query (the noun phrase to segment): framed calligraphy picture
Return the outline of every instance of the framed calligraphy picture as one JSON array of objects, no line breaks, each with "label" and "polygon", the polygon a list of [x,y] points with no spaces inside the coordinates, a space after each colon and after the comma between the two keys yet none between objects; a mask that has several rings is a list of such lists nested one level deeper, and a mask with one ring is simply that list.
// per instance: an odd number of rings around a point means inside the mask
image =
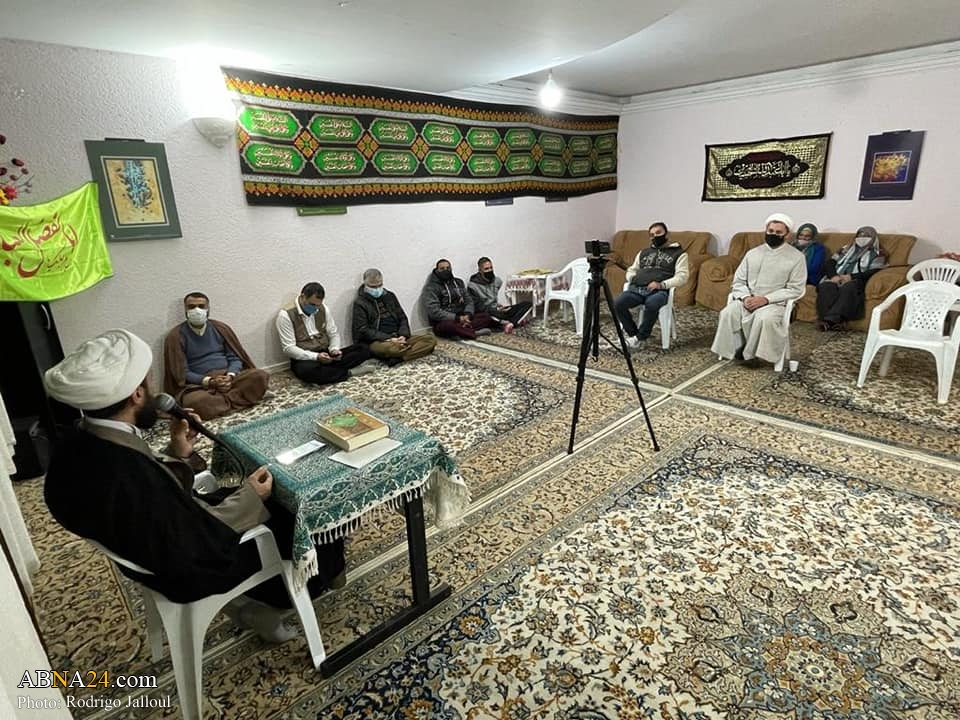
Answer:
[{"label": "framed calligraphy picture", "polygon": [[860,187],[859,200],[912,200],[925,131],[914,131],[904,130],[869,136]]},{"label": "framed calligraphy picture", "polygon": [[96,141],[86,140],[85,145],[93,179],[99,187],[99,203],[105,235],[109,241],[174,238],[182,236],[163,144],[131,140],[116,140]]}]

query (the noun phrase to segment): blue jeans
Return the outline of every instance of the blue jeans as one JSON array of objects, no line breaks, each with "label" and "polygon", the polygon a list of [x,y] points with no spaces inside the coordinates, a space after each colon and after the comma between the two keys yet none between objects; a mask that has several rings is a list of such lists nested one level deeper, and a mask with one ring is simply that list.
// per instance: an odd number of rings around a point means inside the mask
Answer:
[{"label": "blue jeans", "polygon": [[[649,290],[645,288],[637,288],[631,285],[628,289],[620,294],[614,301],[614,311],[626,334],[643,339],[649,338],[661,308],[667,303],[670,293],[666,290]],[[643,311],[641,324],[638,328],[632,316],[631,310],[639,305],[643,305]]]}]

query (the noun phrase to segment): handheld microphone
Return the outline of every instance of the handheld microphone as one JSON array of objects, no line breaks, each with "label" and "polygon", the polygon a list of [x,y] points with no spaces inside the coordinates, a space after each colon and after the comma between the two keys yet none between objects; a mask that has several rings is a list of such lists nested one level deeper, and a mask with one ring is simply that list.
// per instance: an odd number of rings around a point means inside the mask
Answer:
[{"label": "handheld microphone", "polygon": [[235,450],[221,440],[219,436],[208,429],[192,415],[179,405],[173,397],[166,393],[159,393],[154,396],[153,403],[155,409],[168,415],[184,420],[195,430],[221,447],[237,466],[244,477],[247,473],[246,465],[238,455]]}]

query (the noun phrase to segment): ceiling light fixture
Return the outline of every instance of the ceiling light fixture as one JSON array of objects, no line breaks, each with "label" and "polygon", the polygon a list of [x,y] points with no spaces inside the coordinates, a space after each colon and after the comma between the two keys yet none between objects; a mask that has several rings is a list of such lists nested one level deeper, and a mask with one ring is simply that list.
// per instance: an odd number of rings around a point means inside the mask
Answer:
[{"label": "ceiling light fixture", "polygon": [[555,108],[560,102],[564,93],[563,89],[553,80],[552,70],[548,72],[548,77],[541,89],[539,94],[541,105],[549,109]]}]

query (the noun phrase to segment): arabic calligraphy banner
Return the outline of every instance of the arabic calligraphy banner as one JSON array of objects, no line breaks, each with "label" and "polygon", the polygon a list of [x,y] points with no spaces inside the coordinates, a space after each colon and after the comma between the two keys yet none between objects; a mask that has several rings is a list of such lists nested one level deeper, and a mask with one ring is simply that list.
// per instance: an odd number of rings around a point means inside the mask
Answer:
[{"label": "arabic calligraphy banner", "polygon": [[809,199],[822,198],[825,193],[825,172],[831,133],[826,134],[767,140],[757,142],[715,145],[706,145],[706,162],[702,201],[728,201],[766,199]]},{"label": "arabic calligraphy banner", "polygon": [[79,189],[52,201],[30,206],[0,206],[0,301],[45,301],[58,299],[85,290],[113,273],[100,218],[97,185],[91,181]]},{"label": "arabic calligraphy banner", "polygon": [[243,105],[237,128],[242,177],[248,204],[306,206],[454,200],[483,200],[519,196],[569,197],[616,189],[618,116],[545,115],[530,107],[470,102],[437,95],[417,94],[372,87],[326,83],[224,67],[227,85]]}]

